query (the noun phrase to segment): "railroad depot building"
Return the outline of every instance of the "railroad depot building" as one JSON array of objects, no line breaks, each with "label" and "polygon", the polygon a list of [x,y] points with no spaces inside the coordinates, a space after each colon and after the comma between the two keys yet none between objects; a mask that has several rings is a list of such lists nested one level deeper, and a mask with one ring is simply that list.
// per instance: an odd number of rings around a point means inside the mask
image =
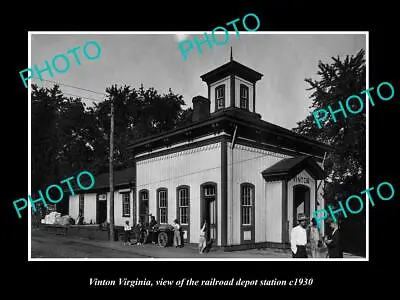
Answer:
[{"label": "railroad depot building", "polygon": [[[79,215],[83,216],[83,222],[86,224],[100,224],[105,221],[110,222],[110,212],[109,210],[110,204],[109,173],[102,173],[95,177],[95,184],[90,190],[86,191],[75,189],[75,195],[69,195],[69,208],[68,206],[69,215],[76,220]],[[123,226],[128,219],[132,225],[135,221],[134,214],[136,210],[136,201],[134,201],[135,193],[135,167],[130,168],[114,172],[114,221],[116,226]]]},{"label": "railroad depot building", "polygon": [[[317,196],[317,185],[326,177],[321,167],[324,154],[332,149],[326,145],[299,135],[289,130],[262,120],[261,115],[257,113],[257,101],[267,101],[263,99],[256,99],[256,84],[263,75],[231,59],[229,62],[201,76],[208,87],[208,98],[198,96],[193,98],[193,122],[189,125],[140,140],[129,146],[136,165],[136,173],[135,198],[132,194],[133,222],[140,219],[147,222],[150,214],[154,215],[159,223],[172,223],[176,217],[182,226],[186,242],[197,243],[200,235],[200,228],[203,220],[207,219],[210,225],[209,237],[214,240],[213,246],[222,246],[225,250],[267,246],[272,247],[288,247],[291,229],[296,223],[297,214],[302,212],[311,217],[314,210],[324,208],[324,200]],[[90,201],[95,204],[100,202],[93,193]],[[116,196],[116,219],[117,209],[120,205]]]}]

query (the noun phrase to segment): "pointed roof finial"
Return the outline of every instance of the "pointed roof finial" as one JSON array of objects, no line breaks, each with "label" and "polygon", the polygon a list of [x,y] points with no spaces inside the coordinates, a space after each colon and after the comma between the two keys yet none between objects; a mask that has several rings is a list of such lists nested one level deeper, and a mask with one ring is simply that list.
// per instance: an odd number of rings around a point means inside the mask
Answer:
[{"label": "pointed roof finial", "polygon": [[232,49],[232,45],[230,48],[231,52],[230,50],[230,61],[233,61],[233,56]]}]

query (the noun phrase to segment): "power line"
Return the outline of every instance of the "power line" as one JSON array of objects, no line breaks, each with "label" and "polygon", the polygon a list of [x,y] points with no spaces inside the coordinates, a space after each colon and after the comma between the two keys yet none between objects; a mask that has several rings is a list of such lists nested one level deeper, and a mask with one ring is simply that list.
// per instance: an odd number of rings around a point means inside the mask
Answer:
[{"label": "power line", "polygon": [[[40,81],[44,81],[54,83],[59,85],[63,85],[64,86],[73,88],[90,92],[106,96],[108,96],[108,95],[104,93],[98,92],[88,89],[71,85],[68,85],[63,83],[50,80],[43,79]],[[34,78],[31,79],[37,79],[41,80],[39,78],[34,77]]]},{"label": "power line", "polygon": [[[86,99],[90,100],[95,101],[101,102],[105,100],[103,99],[104,100],[92,98],[78,95],[73,94],[65,92],[62,92],[63,95],[67,95],[79,98]],[[44,80],[42,81],[46,81],[48,80]],[[41,87],[45,87],[44,85]]]},{"label": "power line", "polygon": [[44,79],[43,81],[51,82],[57,84],[62,85],[64,86],[73,88],[86,91],[102,95],[107,96],[108,96],[108,95],[104,93],[98,92],[84,88],[74,86],[65,84],[63,83],[58,82]]},{"label": "power line", "polygon": [[82,98],[95,101],[99,101],[100,102],[105,100],[96,99],[82,96],[80,96],[68,93],[63,92],[64,95],[69,95],[75,97]]}]

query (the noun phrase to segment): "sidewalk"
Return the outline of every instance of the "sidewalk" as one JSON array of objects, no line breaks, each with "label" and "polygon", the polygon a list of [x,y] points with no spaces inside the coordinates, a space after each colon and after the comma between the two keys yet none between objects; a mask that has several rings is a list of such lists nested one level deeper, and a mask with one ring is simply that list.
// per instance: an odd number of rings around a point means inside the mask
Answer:
[{"label": "sidewalk", "polygon": [[[198,251],[197,244],[185,244],[184,248],[166,247],[162,247],[153,244],[137,245],[128,245],[124,246],[122,241],[115,242],[97,241],[81,239],[81,243],[89,243],[93,245],[99,245],[113,249],[130,253],[138,253],[146,256],[149,258],[253,258],[257,259],[268,258],[278,258],[282,259],[289,258],[293,258],[290,249],[277,249],[273,248],[253,249],[238,251],[226,252],[221,249],[211,249],[209,253],[199,254]],[[348,253],[344,253],[344,258],[361,258]]]},{"label": "sidewalk", "polygon": [[[54,244],[64,249],[65,255],[60,257],[68,257],[68,248],[81,249],[85,248],[91,250],[89,257],[108,258],[107,253],[119,252],[125,258],[153,259],[156,260],[159,258],[163,259],[167,258],[178,259],[207,259],[211,258],[230,259],[286,259],[291,258],[291,254],[290,249],[274,249],[270,248],[264,249],[254,249],[239,251],[225,252],[221,249],[211,249],[209,253],[199,254],[197,244],[185,244],[183,248],[167,247],[160,247],[154,244],[136,245],[124,245],[122,241],[111,242],[107,241],[92,240],[84,238],[71,236],[64,236],[56,235],[38,230],[32,230],[32,239],[42,244]],[[344,258],[360,258],[349,254],[345,254]],[[103,254],[96,256],[97,252]],[[116,257],[111,255],[109,257]],[[32,246],[32,251],[34,250]]]}]

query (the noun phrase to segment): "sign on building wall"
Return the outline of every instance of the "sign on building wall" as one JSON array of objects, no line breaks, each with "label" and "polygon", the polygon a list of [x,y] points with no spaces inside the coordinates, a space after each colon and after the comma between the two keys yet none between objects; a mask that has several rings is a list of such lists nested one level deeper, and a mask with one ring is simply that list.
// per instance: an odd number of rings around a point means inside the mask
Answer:
[{"label": "sign on building wall", "polygon": [[298,174],[297,176],[293,178],[293,182],[296,184],[301,184],[310,185],[310,180],[311,182],[310,178],[307,175],[302,172],[303,173]]}]

